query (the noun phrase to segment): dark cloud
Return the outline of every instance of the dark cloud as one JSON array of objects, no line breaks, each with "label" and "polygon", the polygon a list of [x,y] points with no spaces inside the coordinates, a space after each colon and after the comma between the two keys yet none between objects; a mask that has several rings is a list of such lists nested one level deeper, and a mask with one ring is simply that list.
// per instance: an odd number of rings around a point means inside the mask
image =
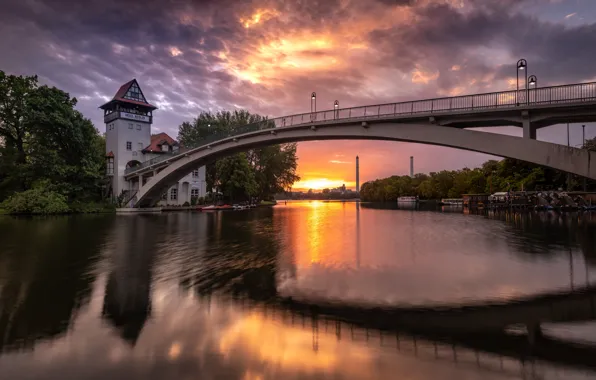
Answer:
[{"label": "dark cloud", "polygon": [[539,13],[530,13],[527,7],[548,4],[540,0],[236,0],[117,0],[6,0],[0,13],[0,69],[17,74],[38,74],[43,82],[60,87],[79,98],[79,108],[103,130],[101,114],[96,108],[114,94],[120,85],[134,77],[138,79],[147,97],[160,108],[155,119],[161,129],[176,135],[177,125],[202,111],[245,107],[255,112],[277,116],[309,110],[309,92],[317,91],[320,108],[330,108],[336,98],[345,106],[504,89],[515,72],[514,62],[520,57],[528,59],[531,71],[538,75],[541,85],[589,80],[596,76],[592,63],[596,57],[596,24],[584,24],[573,27],[547,20]]}]

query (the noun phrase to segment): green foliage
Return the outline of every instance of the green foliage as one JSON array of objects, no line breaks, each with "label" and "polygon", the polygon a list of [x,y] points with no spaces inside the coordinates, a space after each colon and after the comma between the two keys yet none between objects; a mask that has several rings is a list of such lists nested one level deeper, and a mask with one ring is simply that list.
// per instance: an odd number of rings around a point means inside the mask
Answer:
[{"label": "green foliage", "polygon": [[190,205],[190,203],[188,202],[183,202],[185,203],[181,206],[185,207],[189,207]]},{"label": "green foliage", "polygon": [[[361,188],[360,195],[363,201],[394,201],[401,196],[418,196],[423,199],[460,198],[463,194],[488,193],[500,191],[539,190],[555,190],[561,188],[567,188],[567,174],[556,170],[512,159],[505,159],[500,161],[491,160],[484,163],[481,168],[471,169],[467,168],[457,171],[442,171],[428,175],[418,174],[413,178],[406,176],[395,176],[364,183]],[[580,190],[583,181],[577,177],[571,176],[570,190]],[[596,181],[587,181],[588,189],[596,189]]]},{"label": "green foliage", "polygon": [[54,87],[38,86],[37,77],[27,77],[7,75],[0,70],[0,201],[16,193],[33,189],[42,181],[46,190],[66,197],[66,203],[78,202],[78,204],[100,201],[102,180],[105,172],[105,142],[91,122],[74,109],[77,100],[65,92]]},{"label": "green foliage", "polygon": [[217,175],[216,179],[223,194],[231,200],[246,200],[257,195],[258,187],[254,173],[251,169],[245,153],[239,153],[234,155],[226,157],[217,161],[216,166],[216,171]]},{"label": "green foliage", "polygon": [[45,188],[41,186],[22,192],[16,193],[1,203],[0,207],[10,214],[55,214],[66,213],[70,211],[67,201],[65,196],[53,191],[49,191]]},{"label": "green foliage", "polygon": [[[257,197],[261,199],[271,198],[275,194],[290,188],[292,184],[300,179],[296,173],[297,165],[296,144],[282,144],[252,150],[220,159],[215,163],[208,163],[206,167],[206,180],[208,189],[215,188],[232,200],[245,200],[251,197]],[[254,129],[271,128],[275,126],[259,115],[255,115],[243,110],[231,112],[202,113],[191,122],[184,122],[179,129],[178,139],[184,147],[198,146],[214,136],[225,137],[233,134],[248,124],[254,125]]]}]

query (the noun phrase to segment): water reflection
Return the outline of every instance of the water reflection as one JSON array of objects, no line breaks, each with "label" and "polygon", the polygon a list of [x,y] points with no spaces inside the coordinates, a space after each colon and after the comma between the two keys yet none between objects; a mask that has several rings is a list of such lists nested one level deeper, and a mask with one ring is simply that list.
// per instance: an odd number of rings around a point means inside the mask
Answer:
[{"label": "water reflection", "polygon": [[[0,367],[7,379],[88,378],[137,379],[188,378],[388,378],[411,377],[423,379],[499,378],[588,378],[594,374],[588,358],[594,356],[593,348],[572,346],[551,339],[538,346],[529,346],[527,338],[494,333],[417,332],[403,326],[395,331],[366,319],[348,321],[348,313],[326,318],[310,306],[298,312],[279,296],[317,300],[331,300],[338,304],[361,302],[398,306],[456,304],[488,300],[503,300],[569,288],[572,267],[574,290],[580,286],[579,274],[588,273],[594,256],[594,224],[590,218],[571,220],[537,216],[469,215],[423,211],[374,209],[364,204],[344,202],[306,202],[238,212],[195,213],[87,218],[62,218],[31,220],[0,219],[0,332],[2,336]],[[578,369],[555,367],[529,358],[538,358]],[[544,236],[543,229],[556,236]]]},{"label": "water reflection", "polygon": [[0,240],[2,244],[0,251],[0,352],[15,349],[32,348],[38,339],[50,339],[66,333],[80,310],[88,303],[95,276],[92,270],[95,262],[98,260],[106,229],[110,228],[113,220],[109,218],[92,216],[72,218],[0,219]]},{"label": "water reflection", "polygon": [[147,224],[152,221],[144,216],[117,220],[113,233],[109,238],[113,243],[110,249],[111,267],[106,286],[102,312],[102,316],[106,319],[118,330],[121,337],[132,345],[136,343],[143,327],[151,311],[150,289],[151,285],[151,269],[156,233],[148,234]]}]

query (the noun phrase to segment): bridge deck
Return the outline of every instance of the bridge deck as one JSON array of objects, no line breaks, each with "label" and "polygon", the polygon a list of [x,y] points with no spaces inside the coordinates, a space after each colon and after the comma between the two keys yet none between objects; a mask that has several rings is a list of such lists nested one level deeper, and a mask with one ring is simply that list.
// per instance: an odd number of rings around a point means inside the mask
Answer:
[{"label": "bridge deck", "polygon": [[512,125],[521,126],[521,111],[528,111],[532,117],[537,116],[536,128],[564,121],[585,122],[596,120],[596,82],[588,83],[565,85],[518,91],[509,91],[441,98],[393,103],[320,111],[280,117],[234,128],[229,133],[210,136],[202,141],[201,145],[151,159],[125,171],[126,177],[131,177],[167,164],[166,161],[174,160],[189,151],[221,141],[253,132],[267,129],[329,124],[342,124],[376,120],[426,124],[431,122],[457,128]]}]

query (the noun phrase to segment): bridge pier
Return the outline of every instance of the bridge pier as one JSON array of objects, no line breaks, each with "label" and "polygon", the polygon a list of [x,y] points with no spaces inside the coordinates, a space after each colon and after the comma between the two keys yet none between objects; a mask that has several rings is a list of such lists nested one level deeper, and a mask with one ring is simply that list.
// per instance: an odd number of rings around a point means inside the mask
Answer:
[{"label": "bridge pier", "polygon": [[528,340],[531,346],[532,346],[543,337],[543,333],[540,326],[540,323],[536,322],[532,323],[527,324]]},{"label": "bridge pier", "polygon": [[527,111],[524,111],[522,114],[523,134],[523,138],[530,139],[536,139],[536,127],[532,125],[529,115]]}]

